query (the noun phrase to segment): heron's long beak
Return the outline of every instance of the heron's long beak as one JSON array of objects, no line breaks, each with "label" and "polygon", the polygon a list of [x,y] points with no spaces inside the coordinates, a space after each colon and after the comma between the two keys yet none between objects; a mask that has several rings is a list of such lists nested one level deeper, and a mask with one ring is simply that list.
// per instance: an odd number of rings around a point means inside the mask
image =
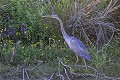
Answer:
[{"label": "heron's long beak", "polygon": [[50,19],[50,16],[48,15],[44,16],[41,17],[49,17]]}]

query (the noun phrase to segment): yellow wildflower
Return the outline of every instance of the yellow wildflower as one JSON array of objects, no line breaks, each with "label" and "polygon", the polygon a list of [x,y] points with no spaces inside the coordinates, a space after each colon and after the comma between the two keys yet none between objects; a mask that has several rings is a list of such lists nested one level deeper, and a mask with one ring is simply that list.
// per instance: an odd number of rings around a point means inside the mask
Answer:
[{"label": "yellow wildflower", "polygon": [[24,49],[24,46],[21,47]]}]

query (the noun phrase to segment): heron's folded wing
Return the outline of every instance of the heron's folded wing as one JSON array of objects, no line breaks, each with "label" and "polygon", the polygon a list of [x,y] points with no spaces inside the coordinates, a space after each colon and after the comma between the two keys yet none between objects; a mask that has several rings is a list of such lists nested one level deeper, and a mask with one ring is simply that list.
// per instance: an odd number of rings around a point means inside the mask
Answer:
[{"label": "heron's folded wing", "polygon": [[85,45],[84,45],[82,41],[81,42],[78,38],[74,37],[71,37],[70,40],[70,46],[73,51],[80,56],[90,61],[91,60],[91,56],[89,54],[88,50]]}]

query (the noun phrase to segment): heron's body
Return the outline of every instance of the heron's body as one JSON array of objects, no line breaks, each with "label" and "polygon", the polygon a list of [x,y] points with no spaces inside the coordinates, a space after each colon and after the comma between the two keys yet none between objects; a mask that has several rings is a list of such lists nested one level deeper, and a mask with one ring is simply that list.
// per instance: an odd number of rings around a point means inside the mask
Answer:
[{"label": "heron's body", "polygon": [[60,23],[60,27],[61,27],[62,34],[66,42],[69,46],[71,50],[72,50],[79,56],[80,56],[89,61],[91,61],[91,56],[89,54],[88,50],[85,45],[84,45],[82,41],[81,41],[77,38],[73,36],[70,36],[65,32],[62,21],[61,20],[57,15],[52,15],[50,16],[45,16],[43,17],[48,17],[57,19]]},{"label": "heron's body", "polygon": [[87,53],[89,53],[88,50],[85,45],[84,45],[82,41],[81,41],[77,38],[73,36],[72,37],[68,37],[70,38],[66,40],[65,38],[65,40],[68,45],[69,45],[70,49],[74,51],[77,55],[82,57],[89,61],[91,61],[91,56]]}]

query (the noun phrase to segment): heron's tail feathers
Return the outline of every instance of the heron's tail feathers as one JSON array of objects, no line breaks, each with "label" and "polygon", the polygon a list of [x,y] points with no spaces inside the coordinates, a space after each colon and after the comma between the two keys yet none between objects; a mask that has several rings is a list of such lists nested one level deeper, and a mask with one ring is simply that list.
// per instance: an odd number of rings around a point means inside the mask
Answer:
[{"label": "heron's tail feathers", "polygon": [[93,60],[92,59],[90,55],[91,54],[87,54],[83,56],[83,58],[89,61]]}]

